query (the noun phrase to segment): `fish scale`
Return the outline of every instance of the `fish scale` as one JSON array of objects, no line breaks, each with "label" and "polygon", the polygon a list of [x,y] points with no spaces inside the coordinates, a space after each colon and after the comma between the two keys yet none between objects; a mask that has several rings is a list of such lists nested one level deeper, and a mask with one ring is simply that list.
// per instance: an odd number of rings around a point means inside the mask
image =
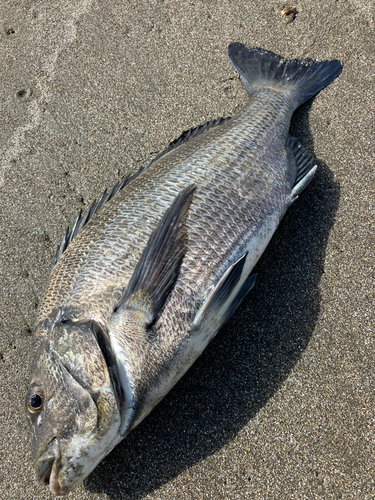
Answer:
[{"label": "fish scale", "polygon": [[[275,96],[272,103],[264,92],[259,103],[255,101],[242,110],[237,118],[196,138],[160,159],[147,171],[117,195],[114,202],[109,202],[98,215],[95,225],[88,226],[85,233],[77,237],[75,254],[70,257],[69,247],[63,257],[65,266],[72,274],[69,280],[60,278],[60,265],[54,270],[50,285],[50,292],[53,302],[63,304],[67,299],[70,306],[82,302],[82,291],[89,288],[94,309],[90,308],[82,311],[83,317],[91,317],[97,308],[97,304],[109,288],[112,294],[112,285],[121,290],[125,287],[141,251],[162,213],[182,188],[191,183],[197,184],[206,195],[201,199],[197,197],[190,210],[202,213],[203,224],[210,212],[212,200],[209,196],[208,184],[214,179],[217,189],[215,197],[222,200],[222,206],[217,212],[212,212],[218,222],[217,227],[195,224],[195,233],[191,235],[192,243],[196,237],[202,242],[212,234],[217,238],[218,228],[225,228],[230,222],[230,232],[246,231],[246,225],[250,222],[254,208],[261,204],[263,193],[257,191],[255,200],[248,191],[246,205],[238,217],[239,221],[235,230],[231,216],[234,210],[223,211],[223,206],[231,204],[237,208],[242,204],[245,193],[239,196],[237,171],[246,172],[253,180],[258,173],[263,180],[265,168],[261,173],[258,166],[261,160],[274,168],[275,162],[270,153],[263,159],[251,154],[254,147],[260,152],[265,128],[262,123],[271,119],[285,122],[286,114],[291,115],[288,99]],[[231,253],[226,241],[219,239],[221,245],[217,251],[212,241],[206,241],[216,263],[223,258],[221,249],[226,248],[226,255]],[[118,250],[117,262],[106,263],[103,254],[108,248],[112,256]],[[148,213],[147,230],[142,224],[144,216],[143,206],[152,206],[153,214]],[[258,117],[255,113],[261,108],[263,103],[269,106],[265,116]],[[131,229],[132,239],[127,239],[123,229],[124,221]],[[82,248],[80,254],[82,260],[77,261],[77,250],[78,238]],[[283,123],[284,135],[288,134],[288,124]],[[40,319],[47,312],[41,308],[38,315]],[[199,147],[200,157],[195,159],[194,154]],[[202,230],[206,234],[202,241],[199,234]],[[156,204],[152,195],[163,203]],[[129,259],[122,258],[125,249]],[[248,151],[253,161],[249,166]],[[161,183],[154,188],[157,179]],[[129,200],[130,190],[133,198]],[[276,198],[270,197],[274,204]],[[89,298],[84,305],[88,307]],[[150,177],[154,184],[150,186]],[[92,287],[98,291],[92,293]],[[233,172],[232,165],[237,165]],[[180,179],[179,185],[174,181]],[[285,106],[280,106],[280,100]],[[171,186],[168,190],[168,180]]]},{"label": "fish scale", "polygon": [[229,58],[239,73],[249,96],[249,102],[231,119],[218,119],[185,133],[147,166],[122,181],[90,207],[88,215],[78,217],[71,232],[67,231],[56,253],[48,286],[39,307],[35,329],[37,346],[26,404],[31,429],[35,469],[40,482],[49,486],[55,495],[66,494],[79,484],[93,469],[160,401],[193,363],[254,285],[255,277],[249,275],[271,238],[285,212],[311,180],[316,170],[313,158],[289,133],[290,120],[294,109],[331,82],[342,71],[339,61],[285,61],[275,54],[259,49],[248,49],[240,44],[231,44],[228,49]]}]

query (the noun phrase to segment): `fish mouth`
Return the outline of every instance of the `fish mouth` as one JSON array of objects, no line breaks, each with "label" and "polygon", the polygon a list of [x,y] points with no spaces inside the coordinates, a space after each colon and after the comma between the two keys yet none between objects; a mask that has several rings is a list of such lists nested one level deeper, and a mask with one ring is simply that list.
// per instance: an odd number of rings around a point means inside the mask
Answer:
[{"label": "fish mouth", "polygon": [[62,490],[58,478],[56,463],[57,465],[57,459],[52,458],[48,461],[44,461],[38,468],[37,474],[38,478],[40,484],[44,486],[49,486],[50,490],[54,496],[62,496],[67,495],[69,491]]},{"label": "fish mouth", "polygon": [[54,439],[51,444],[46,451],[38,460],[35,466],[36,475],[38,480],[41,485],[45,486],[49,486],[51,491],[55,496],[59,496],[66,495],[67,492],[61,490],[58,478],[58,469],[60,461],[60,454],[56,440]]},{"label": "fish mouth", "polygon": [[55,461],[54,457],[46,461],[41,462],[43,463],[38,464],[37,475],[39,483],[43,485],[44,486],[48,486],[50,482],[51,472],[52,474],[52,468]]}]

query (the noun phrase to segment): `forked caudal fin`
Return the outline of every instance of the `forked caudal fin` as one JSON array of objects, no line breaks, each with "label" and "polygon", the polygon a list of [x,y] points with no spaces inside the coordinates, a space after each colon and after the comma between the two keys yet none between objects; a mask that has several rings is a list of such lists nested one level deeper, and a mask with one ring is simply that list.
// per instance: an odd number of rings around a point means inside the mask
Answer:
[{"label": "forked caudal fin", "polygon": [[341,73],[342,65],[339,60],[316,62],[310,59],[298,60],[299,59],[286,60],[279,56],[271,52],[258,48],[249,49],[241,43],[231,43],[228,48],[228,56],[235,69],[240,73],[242,81],[248,93],[250,94],[259,89],[276,85],[284,86],[286,91],[291,92],[295,97],[295,106],[297,107],[304,102],[317,93],[331,82]]}]

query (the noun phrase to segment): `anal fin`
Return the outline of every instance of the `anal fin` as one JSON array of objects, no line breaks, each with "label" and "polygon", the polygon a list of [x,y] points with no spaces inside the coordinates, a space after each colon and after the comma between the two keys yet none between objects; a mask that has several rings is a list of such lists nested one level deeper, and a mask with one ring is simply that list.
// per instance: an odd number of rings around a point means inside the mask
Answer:
[{"label": "anal fin", "polygon": [[308,185],[311,181],[317,169],[317,165],[315,165],[299,182],[295,185],[291,192],[291,195],[292,201],[296,201],[295,200],[299,195]]},{"label": "anal fin", "polygon": [[293,202],[307,186],[311,181],[317,169],[317,166],[314,158],[299,142],[295,137],[289,135],[286,144],[286,149],[290,151],[295,162],[296,174],[295,182],[291,192],[291,197]]}]

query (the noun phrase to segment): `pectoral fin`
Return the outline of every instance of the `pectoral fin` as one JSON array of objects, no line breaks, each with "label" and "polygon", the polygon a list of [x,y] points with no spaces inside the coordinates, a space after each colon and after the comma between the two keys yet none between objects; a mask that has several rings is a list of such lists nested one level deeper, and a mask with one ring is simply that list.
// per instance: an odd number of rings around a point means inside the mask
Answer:
[{"label": "pectoral fin", "polygon": [[187,233],[185,223],[188,210],[192,201],[196,186],[190,186],[181,191],[163,216],[155,229],[152,233],[129,282],[127,288],[117,309],[119,311],[124,308],[145,312],[146,323],[149,325],[153,323],[161,312],[177,280],[181,264],[185,254],[187,245]]}]

